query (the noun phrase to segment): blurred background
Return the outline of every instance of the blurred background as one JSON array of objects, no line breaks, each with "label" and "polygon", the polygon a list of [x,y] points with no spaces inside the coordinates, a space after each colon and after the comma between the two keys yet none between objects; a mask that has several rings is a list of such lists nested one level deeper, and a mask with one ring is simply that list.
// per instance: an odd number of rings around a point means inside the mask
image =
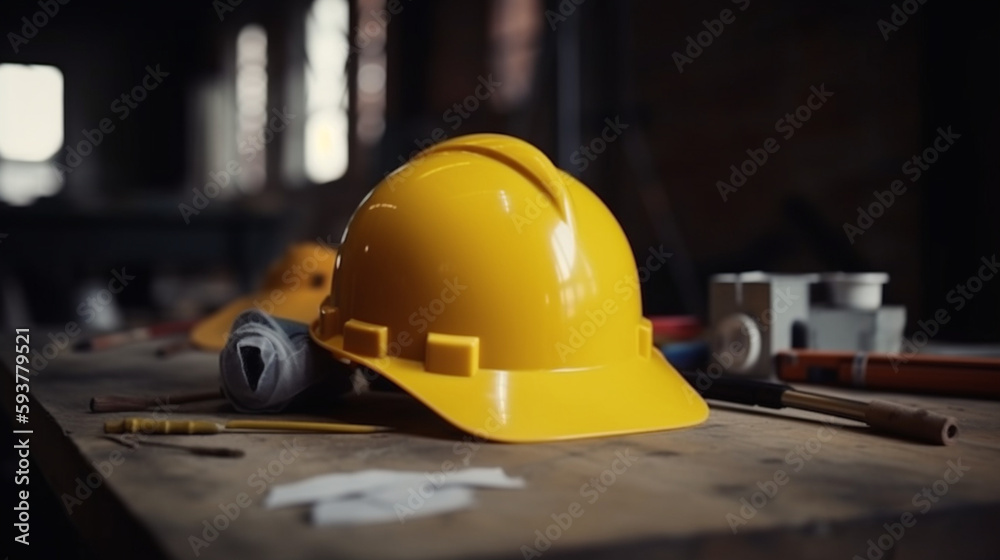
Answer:
[{"label": "blurred background", "polygon": [[[975,274],[1000,246],[996,80],[1000,71],[1000,6],[984,3],[859,1],[812,3],[785,1],[654,2],[585,0],[231,0],[158,2],[30,0],[0,3],[0,245],[3,318],[10,324],[60,324],[73,319],[94,330],[202,315],[252,287],[263,269],[292,240],[319,239],[336,244],[356,204],[377,182],[421,148],[448,137],[491,130],[528,139],[596,192],[619,218],[640,263],[659,246],[674,256],[642,286],[647,314],[703,314],[710,274],[758,269],[789,272],[878,270],[890,273],[885,301],[906,306],[911,327],[945,305],[949,292]],[[1000,338],[1000,288],[986,286],[942,328],[941,339],[971,342]],[[100,296],[116,273],[128,281],[111,306],[81,305]],[[952,142],[930,162],[913,163],[950,126]],[[762,165],[744,163],[771,138],[778,147]],[[898,179],[907,190],[878,202]]]}]

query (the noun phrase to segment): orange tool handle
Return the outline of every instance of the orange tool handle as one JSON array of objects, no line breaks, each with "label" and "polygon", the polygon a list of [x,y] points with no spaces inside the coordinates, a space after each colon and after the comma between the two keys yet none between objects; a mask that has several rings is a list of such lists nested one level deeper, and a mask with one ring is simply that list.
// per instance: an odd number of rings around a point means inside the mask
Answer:
[{"label": "orange tool handle", "polygon": [[910,355],[858,352],[844,352],[805,350],[780,351],[774,359],[778,377],[788,382],[807,382],[888,390],[1000,399],[1000,360],[994,359],[945,356]]}]

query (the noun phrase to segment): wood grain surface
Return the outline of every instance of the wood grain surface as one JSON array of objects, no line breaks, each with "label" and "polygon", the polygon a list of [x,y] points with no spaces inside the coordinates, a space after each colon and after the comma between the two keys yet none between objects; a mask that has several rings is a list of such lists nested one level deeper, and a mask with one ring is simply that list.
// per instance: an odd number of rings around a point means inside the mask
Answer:
[{"label": "wood grain surface", "polygon": [[[287,418],[376,423],[395,427],[398,431],[363,435],[233,433],[205,436],[156,436],[158,441],[239,448],[247,454],[237,459],[198,457],[177,450],[140,445],[135,451],[101,438],[105,420],[153,413],[90,414],[87,405],[93,396],[107,394],[152,395],[214,389],[217,383],[217,356],[196,351],[158,360],[155,343],[145,343],[89,355],[66,352],[31,378],[33,454],[50,484],[72,509],[69,516],[101,555],[111,558],[325,558],[436,559],[549,557],[592,558],[868,558],[869,539],[892,547],[881,558],[996,558],[1000,549],[1000,410],[998,402],[822,389],[827,393],[862,398],[880,397],[957,416],[961,431],[957,445],[941,447],[906,442],[871,434],[861,424],[797,411],[770,411],[715,404],[707,424],[686,430],[559,443],[517,445],[488,443],[456,431],[406,395],[375,395],[331,402],[316,412],[280,415]],[[440,472],[453,466],[500,467],[527,480],[526,490],[478,490],[475,509],[421,519],[359,527],[312,527],[305,507],[269,511],[260,505],[270,484],[288,483],[319,474],[377,468]],[[222,420],[243,417],[220,401],[172,406],[164,418]],[[193,546],[191,537],[199,538],[230,503],[239,514],[203,548]],[[887,535],[885,525],[913,520],[898,538]],[[9,416],[13,405],[12,383],[6,382],[2,401]],[[7,376],[14,360],[4,355]],[[936,502],[919,495],[926,488]],[[95,488],[87,495],[87,476]]]}]

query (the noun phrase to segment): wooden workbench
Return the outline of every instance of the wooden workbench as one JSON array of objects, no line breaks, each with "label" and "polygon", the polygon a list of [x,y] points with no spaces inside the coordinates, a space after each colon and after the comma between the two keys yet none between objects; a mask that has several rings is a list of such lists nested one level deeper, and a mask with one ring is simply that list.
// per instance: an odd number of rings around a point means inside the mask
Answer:
[{"label": "wooden workbench", "polygon": [[[404,395],[356,400],[330,410],[339,419],[396,425],[401,431],[367,435],[224,434],[212,436],[151,436],[167,441],[245,449],[247,456],[236,459],[200,457],[174,450],[147,446],[132,450],[100,437],[104,421],[129,415],[88,413],[89,398],[102,394],[154,394],[211,389],[216,383],[217,357],[196,352],[156,360],[151,343],[92,354],[65,353],[31,378],[32,455],[58,496],[81,496],[89,474],[96,490],[73,505],[70,518],[98,553],[109,558],[354,558],[403,559],[498,558],[551,557],[588,558],[879,558],[868,540],[892,547],[882,558],[998,558],[1000,549],[1000,407],[997,402],[895,395],[880,396],[957,416],[962,431],[958,443],[944,448],[874,436],[858,424],[805,413],[765,411],[715,405],[708,423],[681,431],[548,444],[510,445],[472,442]],[[527,480],[526,490],[478,491],[475,509],[400,523],[352,527],[316,527],[309,525],[307,508],[265,509],[261,468],[277,483],[288,483],[318,474],[376,468],[441,471],[448,461],[461,466],[498,466]],[[245,493],[250,501],[224,531],[195,553],[191,537],[204,538],[205,525]],[[227,419],[238,415],[219,402],[180,406],[170,417]],[[3,406],[12,415],[12,383],[4,382]],[[918,496],[926,487],[936,503]],[[4,354],[5,374],[14,360]],[[901,537],[887,536],[885,522]],[[104,467],[106,478],[91,474]]]}]

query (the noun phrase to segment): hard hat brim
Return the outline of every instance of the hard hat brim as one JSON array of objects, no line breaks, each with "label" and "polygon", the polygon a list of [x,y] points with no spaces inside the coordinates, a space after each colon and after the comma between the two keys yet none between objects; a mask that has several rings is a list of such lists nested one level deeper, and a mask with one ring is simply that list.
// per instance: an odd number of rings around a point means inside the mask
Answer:
[{"label": "hard hat brim", "polygon": [[318,321],[311,325],[311,335],[316,342],[339,358],[365,366],[383,375],[457,428],[487,440],[516,443],[552,441],[677,429],[700,424],[708,418],[709,410],[704,400],[664,358],[654,347],[649,356],[588,369],[515,371],[480,369],[469,377],[426,372],[422,362],[393,357],[375,358],[344,351],[342,335],[322,339],[318,333]]}]

